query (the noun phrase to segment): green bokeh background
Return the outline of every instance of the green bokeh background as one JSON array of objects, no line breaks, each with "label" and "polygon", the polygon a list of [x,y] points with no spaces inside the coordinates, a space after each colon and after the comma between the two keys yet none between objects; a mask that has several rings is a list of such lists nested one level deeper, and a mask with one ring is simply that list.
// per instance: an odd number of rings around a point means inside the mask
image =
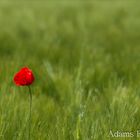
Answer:
[{"label": "green bokeh background", "polygon": [[[24,87],[16,87],[13,82],[13,76],[22,67],[27,66],[33,70],[36,80],[32,86],[33,98],[32,121],[32,128],[31,132],[32,140],[98,140],[113,139],[109,134],[109,130],[116,131],[135,131],[140,128],[139,120],[140,116],[140,73],[140,16],[139,1],[125,0],[112,1],[107,0],[95,1],[67,1],[44,1],[17,1],[13,0],[5,1],[0,1],[0,140],[26,140],[28,137],[28,116],[29,112],[28,93],[28,88]],[[116,138],[119,139],[127,139],[125,138]]]}]

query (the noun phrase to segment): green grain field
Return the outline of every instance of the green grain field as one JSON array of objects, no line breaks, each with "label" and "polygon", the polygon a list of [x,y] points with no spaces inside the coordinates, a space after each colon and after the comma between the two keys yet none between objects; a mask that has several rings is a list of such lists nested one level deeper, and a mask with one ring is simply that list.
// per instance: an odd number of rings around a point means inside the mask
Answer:
[{"label": "green grain field", "polygon": [[0,3],[0,140],[28,140],[29,120],[29,94],[27,86],[19,87],[14,84],[13,79],[15,73],[25,66],[29,67],[33,72],[35,76],[35,81],[31,87],[33,95],[31,126],[31,140],[134,140],[140,140],[140,135],[136,135],[140,128],[140,2],[137,0],[96,0],[90,1],[82,0],[72,1],[64,0],[60,1],[52,0],[32,0],[28,1],[18,0],[1,0]]}]

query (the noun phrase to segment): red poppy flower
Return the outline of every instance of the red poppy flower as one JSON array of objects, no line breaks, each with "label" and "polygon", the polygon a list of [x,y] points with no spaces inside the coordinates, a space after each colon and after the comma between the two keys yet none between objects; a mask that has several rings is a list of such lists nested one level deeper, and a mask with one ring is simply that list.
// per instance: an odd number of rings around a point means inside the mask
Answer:
[{"label": "red poppy flower", "polygon": [[15,84],[18,86],[28,86],[32,84],[34,80],[35,79],[33,74],[31,70],[29,68],[25,67],[23,68],[16,74],[15,73],[14,80]]}]

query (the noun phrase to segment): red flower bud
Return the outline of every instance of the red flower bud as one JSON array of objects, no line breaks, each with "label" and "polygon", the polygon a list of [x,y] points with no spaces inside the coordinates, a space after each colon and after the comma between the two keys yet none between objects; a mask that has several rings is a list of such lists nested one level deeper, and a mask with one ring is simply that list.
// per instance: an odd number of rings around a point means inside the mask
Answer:
[{"label": "red flower bud", "polygon": [[34,80],[35,79],[33,74],[31,70],[29,68],[25,67],[23,68],[19,71],[19,72],[15,74],[14,79],[15,84],[18,86],[28,86],[32,84]]}]

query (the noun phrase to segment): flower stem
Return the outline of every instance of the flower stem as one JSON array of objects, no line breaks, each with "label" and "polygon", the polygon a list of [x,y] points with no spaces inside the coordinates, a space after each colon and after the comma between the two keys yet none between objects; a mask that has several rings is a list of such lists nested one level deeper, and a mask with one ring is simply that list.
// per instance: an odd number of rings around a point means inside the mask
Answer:
[{"label": "flower stem", "polygon": [[32,87],[28,86],[29,92],[29,96],[30,94],[29,99],[29,138],[28,136],[29,140],[30,140],[31,136],[31,119],[32,115],[31,117],[32,107],[32,95],[31,88]]}]

